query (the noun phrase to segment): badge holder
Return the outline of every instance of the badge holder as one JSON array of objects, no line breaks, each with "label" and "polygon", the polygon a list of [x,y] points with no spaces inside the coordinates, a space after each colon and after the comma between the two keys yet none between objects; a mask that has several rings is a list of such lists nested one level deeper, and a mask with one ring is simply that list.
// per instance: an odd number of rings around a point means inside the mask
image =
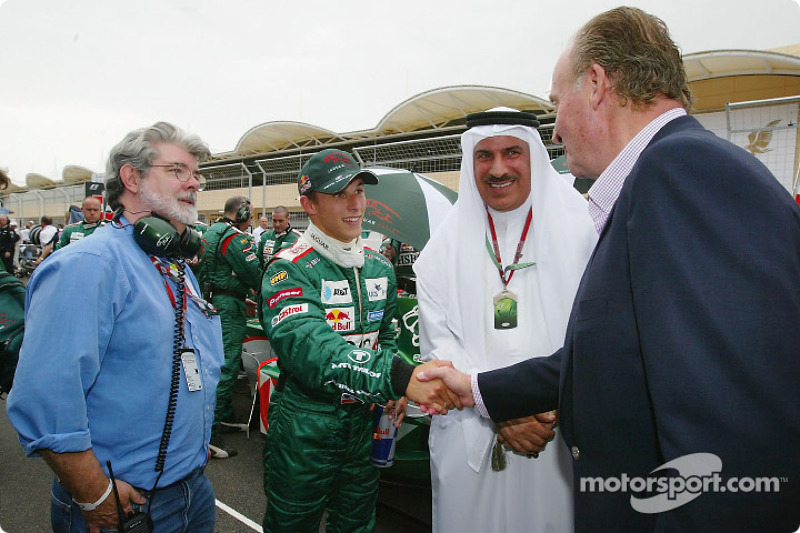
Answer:
[{"label": "badge holder", "polygon": [[494,320],[494,328],[499,330],[512,329],[517,327],[518,317],[518,297],[506,288],[505,288],[493,298]]}]

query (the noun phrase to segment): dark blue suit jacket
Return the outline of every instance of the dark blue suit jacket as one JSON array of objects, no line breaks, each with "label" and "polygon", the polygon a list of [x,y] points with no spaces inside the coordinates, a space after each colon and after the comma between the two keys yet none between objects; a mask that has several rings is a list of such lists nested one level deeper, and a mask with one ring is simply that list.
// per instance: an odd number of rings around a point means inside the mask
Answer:
[{"label": "dark blue suit jacket", "polygon": [[[557,354],[478,375],[480,392],[492,418],[501,421],[559,407],[563,437],[573,453],[576,531],[796,531],[800,520],[800,209],[768,170],[750,154],[706,130],[691,116],[670,121],[652,140],[629,175],[584,274],[572,310],[563,347]],[[723,485],[731,478],[771,478],[773,492],[714,492],[713,488],[672,510],[649,514],[634,510],[630,501],[659,495],[614,490],[616,481],[609,481],[604,492],[590,486],[589,478],[644,477],[668,461],[697,453],[715,454],[721,460]]]}]

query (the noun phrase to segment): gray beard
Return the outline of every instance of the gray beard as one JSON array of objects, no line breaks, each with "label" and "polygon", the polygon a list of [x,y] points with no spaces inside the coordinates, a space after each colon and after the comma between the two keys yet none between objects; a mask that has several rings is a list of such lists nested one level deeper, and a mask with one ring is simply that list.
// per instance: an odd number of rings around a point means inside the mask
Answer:
[{"label": "gray beard", "polygon": [[153,191],[149,186],[148,180],[144,179],[141,183],[139,198],[142,204],[150,210],[169,220],[174,220],[187,225],[194,224],[198,218],[198,213],[196,205],[192,206],[182,204],[178,202],[178,198],[170,198],[159,194]]}]

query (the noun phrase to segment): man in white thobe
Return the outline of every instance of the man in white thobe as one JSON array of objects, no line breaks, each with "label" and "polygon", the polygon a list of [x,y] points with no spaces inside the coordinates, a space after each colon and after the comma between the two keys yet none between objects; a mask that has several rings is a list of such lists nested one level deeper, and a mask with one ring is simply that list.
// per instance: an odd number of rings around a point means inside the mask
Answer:
[{"label": "man in white thobe", "polygon": [[[571,306],[581,276],[597,238],[583,198],[551,166],[533,114],[503,108],[469,116],[462,140],[463,154],[458,201],[415,263],[420,316],[421,350],[422,358],[451,360],[457,368],[468,373],[500,368],[534,356],[551,354],[562,343]],[[572,532],[572,474],[569,453],[553,425],[554,415],[548,414],[496,424],[470,409],[434,417],[429,438],[433,493],[433,532]],[[555,434],[556,441],[544,447]]]}]

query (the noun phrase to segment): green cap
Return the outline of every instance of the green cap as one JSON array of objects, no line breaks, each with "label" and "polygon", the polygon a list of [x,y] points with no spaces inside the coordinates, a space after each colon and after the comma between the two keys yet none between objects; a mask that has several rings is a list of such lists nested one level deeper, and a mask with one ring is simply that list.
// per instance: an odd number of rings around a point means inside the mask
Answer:
[{"label": "green cap", "polygon": [[327,194],[332,194],[342,191],[355,177],[361,177],[366,184],[377,184],[378,180],[375,175],[367,171],[363,171],[352,155],[345,151],[333,149],[327,149],[313,155],[302,168],[298,177],[298,190],[302,196],[312,191],[316,191]]}]

